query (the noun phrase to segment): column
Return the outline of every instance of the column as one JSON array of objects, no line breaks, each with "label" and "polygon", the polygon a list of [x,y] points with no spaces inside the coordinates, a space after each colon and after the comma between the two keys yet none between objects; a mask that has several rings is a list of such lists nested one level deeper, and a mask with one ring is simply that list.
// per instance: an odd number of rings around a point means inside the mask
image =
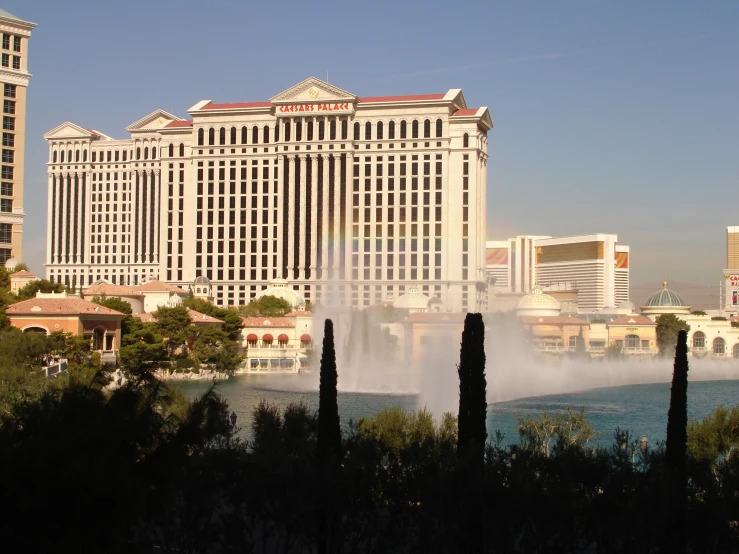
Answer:
[{"label": "column", "polygon": [[340,191],[341,169],[341,155],[334,155],[334,180],[333,178],[334,194],[331,201],[334,205],[334,220],[333,222],[334,228],[332,249],[333,253],[333,267],[330,269],[334,280],[338,279],[340,274],[338,270],[340,266],[341,257],[340,256],[340,247],[342,232],[340,225]]},{"label": "column", "polygon": [[[312,157],[311,172],[311,262],[310,266],[311,270],[311,279],[315,281],[317,276],[317,272],[320,262],[317,258],[317,246],[319,238],[318,227],[318,172],[319,156]],[[314,138],[318,132],[317,123],[314,117],[313,126]]]},{"label": "column", "polygon": [[[331,246],[328,240],[329,210],[328,210],[330,199],[328,194],[329,184],[329,156],[322,156],[323,174],[322,207],[323,205],[321,238],[322,244],[322,253],[320,263],[322,270],[322,279],[326,280],[328,276],[327,270],[328,262],[328,248]],[[328,132],[327,123],[324,123],[325,132]]]},{"label": "column", "polygon": [[[52,239],[52,234],[55,234],[56,228],[56,215],[52,206],[55,200],[55,175],[51,173],[48,177],[47,204],[47,246],[46,250],[47,254],[46,258],[48,264],[54,264],[54,245]],[[48,272],[47,270],[46,278],[48,279]]]},{"label": "column", "polygon": [[74,261],[78,265],[82,259],[82,246],[83,242],[82,235],[84,231],[84,222],[83,209],[84,203],[82,199],[82,194],[83,172],[79,172],[75,174],[75,195],[76,205],[75,210],[76,214],[75,221],[75,241],[76,243]]},{"label": "column", "polygon": [[305,272],[306,262],[306,248],[307,244],[306,225],[306,187],[307,177],[306,179],[307,166],[306,155],[303,154],[299,156],[300,170],[300,194],[296,199],[299,203],[299,217],[300,235],[298,243],[299,249],[299,267],[298,278],[302,280],[306,278]]},{"label": "column", "polygon": [[150,190],[152,197],[149,202],[150,205],[149,210],[150,231],[149,232],[149,263],[158,263],[158,250],[155,246],[158,242],[160,218],[159,216],[160,196],[160,170],[156,169],[151,172],[150,178],[151,182]]},{"label": "column", "polygon": [[[154,225],[154,243],[152,244],[153,262],[158,265],[159,261],[159,251],[161,227],[162,218],[161,209],[161,169],[155,169],[152,176],[155,194],[155,200],[153,210],[152,224]],[[173,209],[173,214],[177,213],[177,209]],[[177,255],[175,254],[172,259],[176,260]],[[176,262],[172,264],[176,266]]]},{"label": "column", "polygon": [[288,270],[288,279],[292,279],[294,266],[294,225],[295,203],[294,199],[295,195],[295,176],[296,158],[293,156],[287,156],[289,171],[288,188],[289,192],[287,206],[287,212],[286,217],[288,234],[287,238],[288,244],[288,258],[285,265]]},{"label": "column", "polygon": [[140,240],[142,216],[141,211],[141,194],[140,194],[142,170],[136,170],[135,185],[133,201],[134,208],[133,212],[134,222],[134,253],[133,262],[138,264],[140,260]]},{"label": "column", "polygon": [[67,260],[66,255],[68,254],[66,237],[69,231],[69,215],[66,208],[68,201],[68,197],[70,189],[70,173],[66,171],[63,175],[63,179],[60,197],[60,214],[61,212],[59,232],[60,230],[60,263],[66,263]]}]

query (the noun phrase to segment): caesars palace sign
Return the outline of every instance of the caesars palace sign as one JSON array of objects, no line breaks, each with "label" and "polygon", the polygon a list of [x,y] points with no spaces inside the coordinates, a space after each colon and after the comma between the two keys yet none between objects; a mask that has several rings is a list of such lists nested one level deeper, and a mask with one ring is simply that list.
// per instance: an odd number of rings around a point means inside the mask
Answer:
[{"label": "caesars palace sign", "polygon": [[280,105],[276,107],[276,114],[279,116],[287,116],[302,115],[308,113],[314,114],[312,115],[349,114],[353,113],[354,104],[350,103],[319,103],[304,103],[298,104]]}]

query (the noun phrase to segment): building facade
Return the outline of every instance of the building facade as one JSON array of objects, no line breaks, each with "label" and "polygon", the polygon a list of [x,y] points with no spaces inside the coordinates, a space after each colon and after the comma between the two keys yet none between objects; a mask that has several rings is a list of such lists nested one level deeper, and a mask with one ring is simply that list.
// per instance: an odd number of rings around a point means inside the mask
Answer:
[{"label": "building facade", "polygon": [[484,273],[487,133],[493,126],[487,108],[468,108],[461,90],[417,96],[359,97],[313,77],[264,102],[217,104],[205,99],[188,110],[192,120],[183,120],[159,109],[128,127],[129,139],[119,140],[66,122],[45,135],[49,145],[47,278],[67,283],[75,273],[84,285],[102,278],[117,284],[134,284],[157,278],[180,285],[190,284],[200,274],[211,280],[213,297],[218,305],[246,304],[274,278],[288,279],[305,300],[326,305],[370,306],[388,296],[399,296],[414,282],[427,294],[440,297],[451,310],[482,310],[486,302],[486,282]]},{"label": "building facade", "polygon": [[27,88],[31,76],[28,70],[28,43],[32,30],[37,24],[22,20],[0,9],[0,32],[2,36],[2,47],[0,51],[0,85],[3,94],[2,139],[0,174],[0,264],[4,264],[11,257],[21,262],[22,256],[23,221],[25,213],[23,208],[26,110]]},{"label": "building facade", "polygon": [[618,244],[617,234],[597,234],[555,238],[543,236],[521,236],[503,241],[488,241],[486,249],[486,272],[489,279],[495,279],[495,292],[525,294],[530,293],[536,285],[547,291],[576,291],[578,312],[589,312],[617,306],[629,300],[629,246]]},{"label": "building facade", "polygon": [[724,276],[724,310],[729,312],[736,313],[739,309],[739,226],[727,226],[726,257],[726,267],[723,272]]}]

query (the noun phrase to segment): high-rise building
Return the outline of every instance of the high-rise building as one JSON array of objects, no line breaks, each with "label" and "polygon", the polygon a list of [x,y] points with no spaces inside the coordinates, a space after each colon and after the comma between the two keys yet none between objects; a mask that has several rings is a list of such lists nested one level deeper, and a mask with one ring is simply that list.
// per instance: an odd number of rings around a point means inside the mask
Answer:
[{"label": "high-rise building", "polygon": [[0,174],[0,264],[4,264],[11,257],[21,262],[22,256],[23,219],[25,215],[23,206],[24,188],[24,157],[27,87],[31,76],[28,70],[28,44],[31,33],[36,24],[22,20],[0,9],[0,31],[2,38],[0,73],[0,86],[3,92],[2,139]]},{"label": "high-rise building", "polygon": [[558,290],[576,290],[578,297],[577,304],[580,311],[593,311],[608,307],[615,307],[629,299],[629,246],[617,244],[617,235],[607,234],[595,234],[569,237],[521,236],[503,241],[487,241],[487,275],[495,279],[497,292],[529,294],[535,284],[547,289]]},{"label": "high-rise building", "polygon": [[724,270],[724,308],[728,311],[735,312],[739,310],[739,226],[727,226],[726,259],[726,267]]},{"label": "high-rise building", "polygon": [[468,108],[461,90],[413,96],[360,97],[312,77],[266,101],[219,104],[205,99],[189,109],[190,121],[158,109],[126,128],[131,137],[117,141],[102,133],[66,122],[44,135],[49,144],[47,278],[80,286],[103,278],[117,284],[135,284],[155,277],[186,287],[200,274],[211,280],[216,304],[227,305],[247,303],[274,278],[286,278],[307,301],[363,307],[403,294],[410,285],[417,285],[423,293],[440,298],[446,310],[484,310],[487,296],[485,274],[485,229],[487,134],[493,125],[487,108]]}]

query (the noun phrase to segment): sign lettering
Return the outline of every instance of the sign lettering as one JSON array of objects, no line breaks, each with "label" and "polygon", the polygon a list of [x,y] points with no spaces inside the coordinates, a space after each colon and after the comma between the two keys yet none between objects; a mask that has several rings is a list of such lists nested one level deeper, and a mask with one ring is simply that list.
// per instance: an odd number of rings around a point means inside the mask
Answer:
[{"label": "sign lettering", "polygon": [[352,111],[353,105],[349,103],[316,103],[314,104],[300,104],[282,105],[278,106],[276,110],[278,115],[291,115],[309,112],[316,113],[351,113]]}]

